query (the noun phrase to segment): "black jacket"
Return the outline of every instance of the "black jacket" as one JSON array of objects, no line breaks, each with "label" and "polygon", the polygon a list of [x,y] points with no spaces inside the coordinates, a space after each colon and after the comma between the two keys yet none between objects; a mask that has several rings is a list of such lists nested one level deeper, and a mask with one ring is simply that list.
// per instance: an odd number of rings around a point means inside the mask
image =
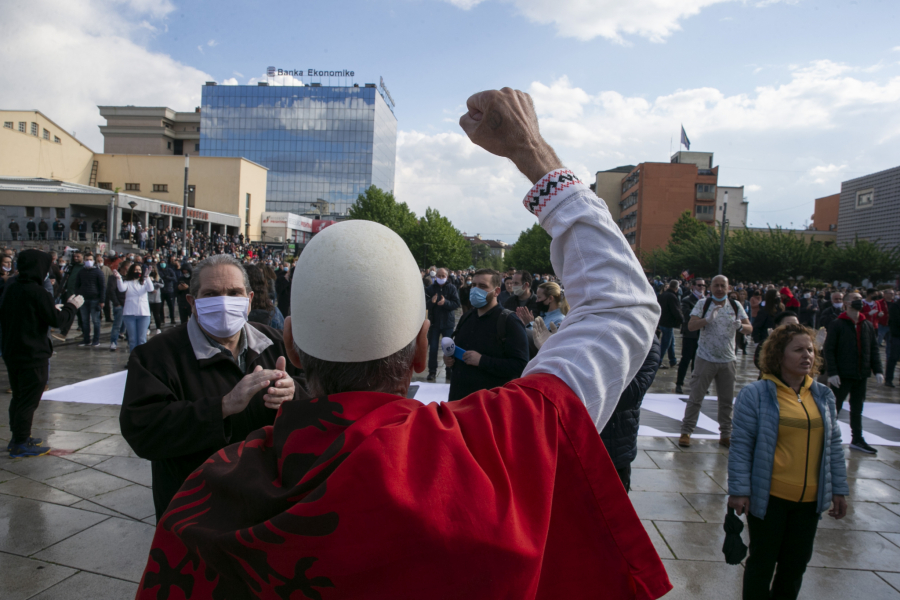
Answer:
[{"label": "black jacket", "polygon": [[700,330],[690,331],[688,328],[688,324],[690,320],[690,315],[698,301],[698,297],[692,292],[682,298],[681,302],[682,318],[681,331],[683,338],[692,339],[699,339],[700,334]]},{"label": "black jacket", "polygon": [[74,288],[74,294],[83,296],[85,300],[98,300],[104,303],[106,295],[106,278],[99,267],[95,267],[89,268],[85,267],[79,271],[76,277]]},{"label": "black jacket", "polygon": [[52,296],[44,287],[44,281],[49,271],[51,259],[49,254],[38,250],[25,250],[20,253],[18,259],[18,275],[5,286],[0,308],[0,327],[2,331],[2,355],[9,369],[44,366],[52,355],[52,344],[48,335],[48,327],[67,329],[75,318],[76,308],[67,302],[60,311],[55,307]]},{"label": "black jacket", "polygon": [[115,275],[110,275],[107,279],[106,303],[113,307],[124,307],[124,303],[126,298],[126,292],[120,292],[118,289]]},{"label": "black jacket", "polygon": [[164,296],[169,297],[176,295],[176,285],[181,274],[169,265],[164,269],[160,270],[159,274],[163,284],[161,291]]},{"label": "black jacket", "polygon": [[867,379],[871,373],[882,373],[882,367],[876,341],[875,330],[868,320],[862,321],[857,337],[857,325],[843,312],[828,328],[824,349],[828,377],[838,375],[843,379]]},{"label": "black jacket", "polygon": [[[242,372],[235,361],[223,353],[201,360],[195,356],[188,332],[188,324],[184,324],[152,338],[145,344],[134,349],[130,355],[123,403],[119,418],[122,434],[138,456],[152,461],[153,491],[156,512],[158,518],[187,477],[211,455],[227,445],[245,440],[250,432],[273,423],[277,410],[265,408],[263,397],[265,390],[259,391],[243,412],[222,418],[222,400],[244,376],[258,365],[266,369],[274,369],[277,357],[286,356],[282,333],[267,326],[253,323],[254,327],[273,342],[259,354],[250,348],[246,357],[246,373]],[[286,370],[295,380],[295,399],[308,398],[304,373],[288,362]]]},{"label": "black jacket", "polygon": [[276,304],[284,317],[290,316],[291,294],[291,281],[287,279],[286,272],[280,268],[276,274],[275,286],[276,294]]},{"label": "black jacket", "polygon": [[479,366],[470,366],[458,358],[451,370],[450,400],[459,400],[476,391],[502,386],[508,382],[521,376],[529,359],[528,341],[523,322],[513,313],[507,315],[505,325],[506,338],[501,342],[498,332],[498,323],[502,310],[500,306],[496,306],[480,317],[477,310],[470,311],[462,317],[454,340],[458,348],[479,352],[482,356]]},{"label": "black jacket", "polygon": [[[187,295],[189,295],[189,288],[192,275],[192,268],[189,262],[185,262],[178,274],[179,275],[175,286],[175,297],[179,306],[185,308],[190,308],[190,305],[186,299]],[[182,290],[177,288],[181,284],[189,285],[187,289]],[[187,270],[189,274],[186,277],[182,272]],[[169,269],[163,270],[168,271]]]},{"label": "black jacket", "polygon": [[891,337],[900,338],[900,300],[895,300],[889,304],[888,312],[889,320],[888,327],[889,325],[889,332]]},{"label": "black jacket", "polygon": [[635,459],[637,452],[637,438],[640,420],[640,408],[644,396],[654,380],[661,361],[659,342],[654,335],[651,348],[643,364],[633,379],[625,389],[620,397],[613,413],[600,435],[614,465],[618,469],[626,467]]},{"label": "black jacket", "polygon": [[[431,326],[435,326],[441,329],[453,329],[455,322],[455,310],[460,307],[460,302],[458,292],[455,286],[448,281],[443,286],[435,282],[425,290],[427,314],[431,322]],[[433,302],[433,299],[436,295],[444,299],[444,305],[439,305]]]},{"label": "black jacket", "polygon": [[532,293],[529,298],[523,301],[517,296],[513,294],[503,303],[503,307],[514,312],[519,307],[526,307],[532,314],[535,317],[539,316],[545,307],[540,306],[537,301],[536,294]]},{"label": "black jacket", "polygon": [[821,311],[819,315],[818,327],[824,327],[827,329],[832,322],[843,312],[843,309],[835,309],[832,303],[829,302]]},{"label": "black jacket", "polygon": [[775,329],[775,318],[781,311],[773,315],[764,307],[761,306],[753,326],[752,338],[755,343],[762,344],[767,338],[769,334],[768,329]]},{"label": "black jacket", "polygon": [[684,319],[679,301],[677,295],[670,290],[666,290],[657,298],[661,308],[661,313],[658,326],[671,328],[680,327]]}]

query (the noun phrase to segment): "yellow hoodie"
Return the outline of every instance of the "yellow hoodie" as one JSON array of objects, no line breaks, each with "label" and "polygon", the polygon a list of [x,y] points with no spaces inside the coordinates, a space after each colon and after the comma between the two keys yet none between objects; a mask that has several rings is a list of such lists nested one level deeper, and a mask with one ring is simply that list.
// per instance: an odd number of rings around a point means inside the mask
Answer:
[{"label": "yellow hoodie", "polygon": [[780,413],[778,435],[775,452],[770,493],[772,496],[796,502],[807,502],[816,501],[819,471],[824,439],[823,420],[809,388],[813,380],[807,375],[803,384],[799,395],[776,376],[767,374],[762,377],[775,383]]}]

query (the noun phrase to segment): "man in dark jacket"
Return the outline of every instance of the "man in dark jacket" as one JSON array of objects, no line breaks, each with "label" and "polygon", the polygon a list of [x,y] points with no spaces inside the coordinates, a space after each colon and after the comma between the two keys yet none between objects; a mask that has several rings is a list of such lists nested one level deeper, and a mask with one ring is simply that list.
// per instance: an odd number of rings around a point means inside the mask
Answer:
[{"label": "man in dark jacket", "polygon": [[13,218],[8,225],[9,230],[11,235],[11,239],[15,241],[19,239],[20,226]]},{"label": "man in dark jacket", "polygon": [[42,218],[38,224],[38,230],[39,236],[38,236],[40,240],[48,240],[48,235],[49,227],[43,218]]},{"label": "man in dark jacket", "polygon": [[[101,314],[105,302],[106,292],[106,279],[102,270],[94,264],[93,255],[87,253],[84,257],[84,268],[77,274],[74,289],[75,293],[84,297],[84,303],[81,308],[81,314],[83,341],[78,347],[99,347]],[[91,337],[91,329],[92,323],[94,328],[93,341]]]},{"label": "man in dark jacket", "polygon": [[850,396],[850,424],[852,435],[850,448],[872,454],[878,452],[864,441],[861,417],[866,393],[867,379],[873,371],[876,375],[877,384],[883,383],[884,379],[874,328],[862,313],[863,303],[861,295],[857,293],[848,293],[844,299],[845,311],[828,327],[824,350],[828,373],[828,381],[835,393],[837,411],[840,413],[845,399]]},{"label": "man in dark jacket", "polygon": [[65,225],[58,217],[54,222],[52,226],[53,231],[55,240],[62,240],[64,236]]},{"label": "man in dark jacket", "polygon": [[276,298],[276,304],[284,317],[290,316],[291,282],[287,277],[290,267],[287,262],[277,269],[275,284]]},{"label": "man in dark jacket", "polygon": [[831,293],[831,303],[826,305],[820,312],[818,326],[823,327],[827,329],[832,322],[843,312],[843,294],[838,291]]},{"label": "man in dark jacket", "polygon": [[649,388],[652,384],[662,359],[660,343],[654,338],[649,352],[641,368],[623,392],[610,419],[600,434],[601,438],[619,475],[626,492],[630,492],[631,464],[637,456],[637,439],[640,421],[640,411],[643,398]]},{"label": "man in dark jacket", "polygon": [[[117,278],[114,273],[108,277],[107,281],[106,304],[112,308],[113,321],[110,336],[110,351],[116,351],[119,336],[122,331],[124,318],[123,313],[126,296],[126,292],[119,292],[117,285]],[[120,275],[124,276],[126,272],[120,272]]]},{"label": "man in dark jacket", "polygon": [[[670,367],[675,367],[677,363],[674,347],[674,328],[681,326],[684,321],[677,293],[679,282],[673,279],[668,284],[665,290],[659,295],[658,300],[661,307],[659,326],[662,333],[661,340],[660,363],[667,353]],[[661,364],[661,368],[668,368]]]},{"label": "man in dark jacket", "polygon": [[[179,278],[181,277],[180,266],[177,262],[173,260],[171,265],[164,262],[159,263],[159,272],[163,285],[161,289],[161,293],[164,303],[168,305],[171,323],[172,325],[176,325],[175,310],[175,306],[177,294],[177,286]],[[190,264],[185,261],[188,266]],[[182,319],[182,323],[186,322]]]},{"label": "man in dark jacket", "polygon": [[704,297],[706,289],[705,279],[697,278],[691,283],[692,293],[685,295],[681,302],[681,307],[683,319],[681,327],[682,339],[682,351],[681,360],[678,367],[675,392],[679,394],[683,393],[682,389],[689,365],[692,371],[694,359],[697,351],[700,331],[691,331],[687,326],[690,319],[690,315],[699,299]]},{"label": "man in dark jacket", "polygon": [[44,286],[50,266],[50,255],[38,250],[24,250],[18,257],[18,276],[5,290],[0,311],[0,328],[3,332],[2,341],[2,355],[7,368],[13,395],[9,405],[9,419],[11,434],[8,450],[12,458],[44,455],[51,449],[41,446],[41,440],[31,437],[32,419],[48,380],[49,359],[53,351],[48,332],[49,327],[67,328],[72,322],[76,312],[83,301],[80,296],[72,296],[60,310],[54,306],[53,299]]},{"label": "man in dark jacket", "polygon": [[188,322],[134,349],[129,359],[126,386],[120,417],[122,434],[138,456],[152,461],[153,494],[157,520],[187,477],[214,453],[228,445],[243,441],[252,431],[273,423],[279,406],[285,400],[307,398],[305,378],[301,370],[286,362],[282,333],[261,324],[231,319],[221,298],[226,296],[232,301],[245,299],[248,313],[252,296],[245,271],[237,259],[225,254],[211,256],[197,266],[192,278],[189,300],[194,309]]},{"label": "man in dark jacket", "polygon": [[523,307],[528,309],[534,315],[539,315],[542,309],[538,304],[536,295],[533,291],[532,286],[533,279],[531,274],[526,271],[518,271],[513,274],[510,289],[510,297],[502,304],[503,308],[515,312],[517,308]]},{"label": "man in dark jacket", "polygon": [[436,272],[436,276],[432,285],[425,289],[426,303],[426,310],[431,323],[428,334],[429,350],[428,374],[427,381],[435,382],[438,363],[438,351],[439,353],[442,338],[452,336],[455,325],[455,311],[460,307],[460,303],[457,289],[448,279],[448,269],[439,267]]},{"label": "man in dark jacket", "polygon": [[26,225],[26,229],[28,237],[28,240],[33,241],[36,237],[36,226],[32,217]]},{"label": "man in dark jacket", "polygon": [[189,262],[185,261],[181,268],[175,289],[176,289],[176,301],[178,306],[180,322],[185,324],[188,320],[192,311],[191,306],[187,299],[189,293],[189,289],[192,276],[192,268]]}]

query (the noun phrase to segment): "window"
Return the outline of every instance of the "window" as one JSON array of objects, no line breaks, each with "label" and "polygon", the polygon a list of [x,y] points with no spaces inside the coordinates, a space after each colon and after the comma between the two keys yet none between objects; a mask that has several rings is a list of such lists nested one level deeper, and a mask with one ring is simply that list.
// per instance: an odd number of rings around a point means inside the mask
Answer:
[{"label": "window", "polygon": [[168,185],[166,184],[153,184],[153,192],[158,192],[167,193],[168,191]]},{"label": "window", "polygon": [[715,185],[711,184],[697,184],[697,193],[711,193],[715,192]]},{"label": "window", "polygon": [[167,149],[171,150],[172,148],[172,144],[171,142],[167,142]]},{"label": "window", "polygon": [[38,124],[32,121],[31,125],[30,132],[33,136],[37,137],[39,128],[38,129]]},{"label": "window", "polygon": [[140,184],[138,183],[126,183],[125,186],[126,191],[140,191]]},{"label": "window", "polygon": [[48,130],[44,129],[43,130],[43,139],[48,140],[50,140],[50,133]]},{"label": "window", "polygon": [[703,220],[710,221],[714,220],[715,211],[716,209],[714,205],[697,205],[696,208],[696,218],[699,220]]},{"label": "window", "polygon": [[856,209],[871,207],[874,203],[874,189],[868,189],[857,192],[856,201]]},{"label": "window", "polygon": [[26,122],[19,122],[18,124],[18,128],[19,132],[25,133],[26,131]]},{"label": "window", "polygon": [[113,189],[112,184],[111,182],[100,182],[97,184],[98,188],[106,190],[112,190]]},{"label": "window", "polygon": [[200,148],[200,144],[199,143],[195,143],[195,147],[194,149],[199,152]]},{"label": "window", "polygon": [[196,185],[188,185],[188,207],[195,207],[195,199]]},{"label": "window", "polygon": [[65,208],[56,208],[55,210],[56,218],[61,219],[65,219]]},{"label": "window", "polygon": [[13,129],[13,122],[4,122],[4,128]]},{"label": "window", "polygon": [[57,136],[54,136],[54,143],[60,144],[61,143],[61,139]]},{"label": "window", "polygon": [[34,217],[35,215],[35,208],[33,207],[26,207],[26,217]]}]

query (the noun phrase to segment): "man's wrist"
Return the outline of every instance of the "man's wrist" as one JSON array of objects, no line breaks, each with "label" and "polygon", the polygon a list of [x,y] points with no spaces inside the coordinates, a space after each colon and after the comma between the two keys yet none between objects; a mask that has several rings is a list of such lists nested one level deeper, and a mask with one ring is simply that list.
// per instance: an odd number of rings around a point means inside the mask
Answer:
[{"label": "man's wrist", "polygon": [[533,184],[538,182],[543,176],[552,171],[565,168],[553,149],[550,145],[542,140],[537,144],[531,145],[519,151],[514,155],[510,157],[512,161],[516,166]]}]

